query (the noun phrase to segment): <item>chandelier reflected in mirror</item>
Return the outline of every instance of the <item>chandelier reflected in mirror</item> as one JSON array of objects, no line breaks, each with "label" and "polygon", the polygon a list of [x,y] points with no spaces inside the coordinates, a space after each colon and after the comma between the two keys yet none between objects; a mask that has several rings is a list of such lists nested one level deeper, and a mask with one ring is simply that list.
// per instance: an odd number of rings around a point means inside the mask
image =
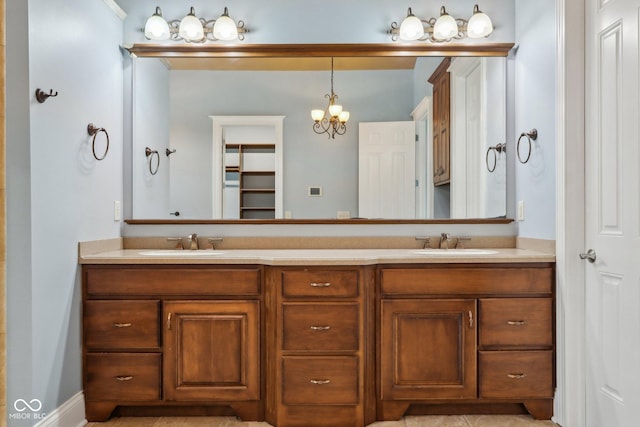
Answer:
[{"label": "chandelier reflected in mirror", "polygon": [[338,96],[334,91],[333,85],[334,79],[334,59],[332,56],[331,61],[331,90],[330,94],[325,94],[325,98],[328,98],[328,104],[325,110],[319,109],[315,109],[311,111],[311,116],[314,122],[313,127],[314,132],[318,134],[326,133],[329,138],[335,139],[335,135],[344,135],[347,129],[346,124],[351,114],[347,111],[343,110],[343,106],[335,103]]}]

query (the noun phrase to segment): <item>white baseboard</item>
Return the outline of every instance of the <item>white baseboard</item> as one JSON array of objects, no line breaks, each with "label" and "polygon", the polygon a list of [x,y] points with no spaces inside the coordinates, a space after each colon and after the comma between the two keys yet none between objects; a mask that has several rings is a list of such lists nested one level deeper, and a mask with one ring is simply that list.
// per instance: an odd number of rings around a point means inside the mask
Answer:
[{"label": "white baseboard", "polygon": [[84,398],[83,392],[79,392],[49,414],[41,421],[37,423],[34,427],[82,427],[86,425]]}]

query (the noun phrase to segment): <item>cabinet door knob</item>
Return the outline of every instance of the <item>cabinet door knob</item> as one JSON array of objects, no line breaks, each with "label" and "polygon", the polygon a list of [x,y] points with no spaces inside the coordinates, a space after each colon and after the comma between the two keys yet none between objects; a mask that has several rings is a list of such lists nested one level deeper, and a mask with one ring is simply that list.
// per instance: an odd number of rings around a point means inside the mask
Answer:
[{"label": "cabinet door knob", "polygon": [[330,383],[332,381],[328,379],[311,379],[310,382],[311,384],[320,385],[325,385]]},{"label": "cabinet door knob", "polygon": [[331,283],[330,282],[326,282],[322,283],[313,282],[309,284],[311,285],[309,286],[314,287],[330,287],[331,285]]}]

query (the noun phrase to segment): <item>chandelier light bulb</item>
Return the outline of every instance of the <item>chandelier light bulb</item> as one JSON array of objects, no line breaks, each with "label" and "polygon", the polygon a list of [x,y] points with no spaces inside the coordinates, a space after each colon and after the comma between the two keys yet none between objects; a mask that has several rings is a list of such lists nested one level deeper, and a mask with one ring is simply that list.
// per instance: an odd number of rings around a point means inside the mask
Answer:
[{"label": "chandelier light bulb", "polygon": [[324,117],[324,112],[323,110],[315,109],[311,111],[311,115],[312,119],[316,122],[320,122]]},{"label": "chandelier light bulb", "polygon": [[145,37],[150,40],[154,40],[158,41],[170,39],[170,30],[167,21],[163,18],[161,8],[156,6],[156,11],[152,16],[148,18],[145,24],[144,33]]},{"label": "chandelier light bulb", "polygon": [[424,27],[422,21],[413,14],[411,8],[408,8],[407,16],[402,22],[399,29],[399,39],[406,41],[414,41],[419,39],[424,36]]},{"label": "chandelier light bulb", "polygon": [[493,31],[493,25],[491,20],[488,15],[480,11],[477,4],[474,7],[473,14],[468,21],[467,28],[467,34],[469,38],[480,38],[489,36]]},{"label": "chandelier light bulb", "polygon": [[436,21],[434,25],[433,32],[433,36],[435,40],[442,41],[449,40],[458,34],[459,30],[455,19],[451,15],[447,14],[444,5],[441,8],[441,15]]},{"label": "chandelier light bulb", "polygon": [[195,16],[195,12],[194,7],[191,6],[190,13],[183,18],[180,23],[179,28],[179,36],[188,41],[201,41],[204,37],[204,29],[201,21]]},{"label": "chandelier light bulb", "polygon": [[350,114],[348,111],[342,111],[339,115],[339,120],[341,123],[345,123],[349,120]]},{"label": "chandelier light bulb", "polygon": [[236,24],[228,15],[228,10],[226,6],[223,13],[215,22],[213,28],[213,34],[216,39],[224,41],[230,41],[238,39],[238,32]]},{"label": "chandelier light bulb", "polygon": [[332,117],[336,117],[340,115],[342,111],[342,105],[337,104],[333,104],[329,106],[329,113]]}]

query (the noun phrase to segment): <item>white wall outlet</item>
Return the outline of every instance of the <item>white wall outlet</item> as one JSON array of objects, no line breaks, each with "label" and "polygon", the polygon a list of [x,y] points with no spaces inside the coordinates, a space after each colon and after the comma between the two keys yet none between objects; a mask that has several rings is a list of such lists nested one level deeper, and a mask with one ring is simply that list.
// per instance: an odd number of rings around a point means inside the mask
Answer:
[{"label": "white wall outlet", "polygon": [[524,202],[523,200],[519,200],[517,206],[517,220],[520,221],[524,221],[525,219],[525,207]]},{"label": "white wall outlet", "polygon": [[350,217],[350,211],[337,211],[337,219],[349,219]]},{"label": "white wall outlet", "polygon": [[284,212],[284,218],[287,219],[291,219],[292,217],[292,212],[288,210]]},{"label": "white wall outlet", "polygon": [[120,201],[116,200],[115,202],[114,200],[114,221],[120,221],[121,219],[121,205]]}]

